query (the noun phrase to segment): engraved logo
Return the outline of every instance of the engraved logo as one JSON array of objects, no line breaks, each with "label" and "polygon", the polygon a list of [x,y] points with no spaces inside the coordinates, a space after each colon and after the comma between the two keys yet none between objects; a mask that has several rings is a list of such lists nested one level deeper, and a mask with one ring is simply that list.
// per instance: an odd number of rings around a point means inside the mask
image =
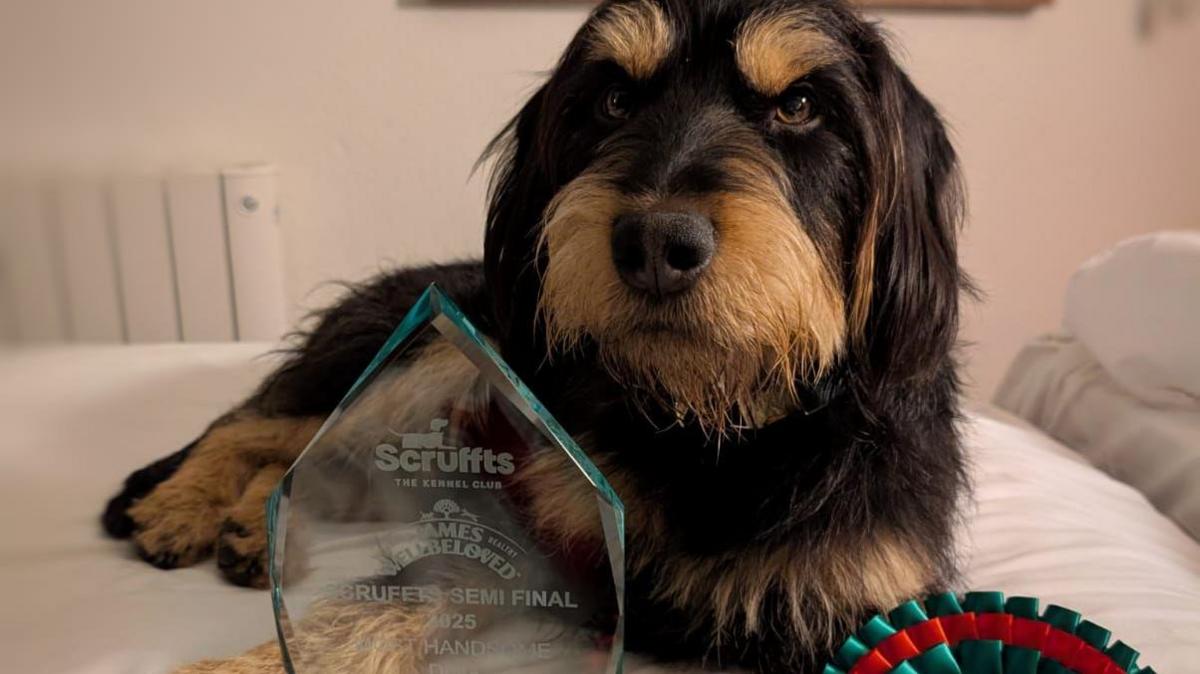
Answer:
[{"label": "engraved logo", "polygon": [[375,464],[379,470],[390,472],[402,471],[406,473],[433,472],[467,474],[511,475],[515,468],[513,454],[506,452],[498,452],[480,447],[453,447],[445,444],[445,429],[450,423],[445,419],[433,419],[430,424],[430,433],[401,433],[390,431],[400,439],[400,447],[390,443],[382,443],[375,448]]},{"label": "engraved logo", "polygon": [[399,573],[406,567],[424,558],[436,556],[452,556],[476,561],[507,581],[520,575],[514,562],[527,551],[506,534],[480,521],[479,517],[465,509],[452,499],[441,499],[434,503],[430,512],[421,514],[419,521],[410,525],[411,539],[391,548],[387,557],[388,564],[387,573]]}]

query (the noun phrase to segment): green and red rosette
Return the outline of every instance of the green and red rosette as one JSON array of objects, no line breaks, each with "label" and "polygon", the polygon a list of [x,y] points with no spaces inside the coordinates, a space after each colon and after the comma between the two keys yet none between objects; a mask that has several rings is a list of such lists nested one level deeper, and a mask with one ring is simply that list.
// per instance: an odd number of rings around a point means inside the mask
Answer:
[{"label": "green and red rosette", "polygon": [[825,674],[1087,674],[1154,674],[1153,668],[1137,666],[1139,653],[1120,641],[1110,644],[1111,632],[1067,609],[1053,604],[1040,613],[1038,599],[1029,597],[1005,597],[1001,592],[971,592],[961,599],[950,593],[929,597],[923,604],[913,600],[892,610],[887,616],[875,616],[846,641],[825,669]]}]

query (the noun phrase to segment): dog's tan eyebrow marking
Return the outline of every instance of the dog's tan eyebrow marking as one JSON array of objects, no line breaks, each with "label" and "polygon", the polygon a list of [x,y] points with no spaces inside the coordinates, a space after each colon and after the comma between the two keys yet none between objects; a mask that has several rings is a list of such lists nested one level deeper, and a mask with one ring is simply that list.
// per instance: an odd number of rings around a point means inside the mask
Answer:
[{"label": "dog's tan eyebrow marking", "polygon": [[596,19],[590,31],[587,54],[589,59],[595,61],[611,60],[621,67],[634,79],[642,80],[651,78],[670,53],[674,38],[670,22],[662,8],[650,0],[637,0],[632,2],[615,5]]},{"label": "dog's tan eyebrow marking", "polygon": [[757,12],[743,22],[734,40],[736,60],[740,70],[750,86],[763,95],[775,96],[785,91],[792,83],[817,69],[837,62],[840,58],[839,49],[832,39],[815,27],[813,18],[802,10],[784,11],[768,11]]}]

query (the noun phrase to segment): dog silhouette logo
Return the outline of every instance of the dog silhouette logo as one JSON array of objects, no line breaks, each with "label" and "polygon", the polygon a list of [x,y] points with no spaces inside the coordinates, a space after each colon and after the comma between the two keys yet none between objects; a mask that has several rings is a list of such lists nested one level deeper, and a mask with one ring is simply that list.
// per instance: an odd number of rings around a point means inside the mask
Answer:
[{"label": "dog silhouette logo", "polygon": [[440,418],[431,420],[429,433],[399,433],[392,431],[401,438],[401,449],[456,449],[445,444],[445,430],[449,425],[449,420]]}]

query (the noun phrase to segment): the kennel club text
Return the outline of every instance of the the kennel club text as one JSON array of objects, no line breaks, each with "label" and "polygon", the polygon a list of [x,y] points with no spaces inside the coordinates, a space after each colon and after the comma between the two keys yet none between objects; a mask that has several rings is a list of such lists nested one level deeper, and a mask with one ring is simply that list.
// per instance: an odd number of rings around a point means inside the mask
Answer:
[{"label": "the kennel club text", "polygon": [[342,588],[342,598],[347,600],[408,603],[417,604],[440,604],[445,603],[456,606],[512,606],[520,608],[559,608],[574,609],[579,607],[570,591],[519,589],[504,590],[493,588],[481,588],[459,587],[444,589],[434,586],[384,586],[364,583],[347,585]]}]

